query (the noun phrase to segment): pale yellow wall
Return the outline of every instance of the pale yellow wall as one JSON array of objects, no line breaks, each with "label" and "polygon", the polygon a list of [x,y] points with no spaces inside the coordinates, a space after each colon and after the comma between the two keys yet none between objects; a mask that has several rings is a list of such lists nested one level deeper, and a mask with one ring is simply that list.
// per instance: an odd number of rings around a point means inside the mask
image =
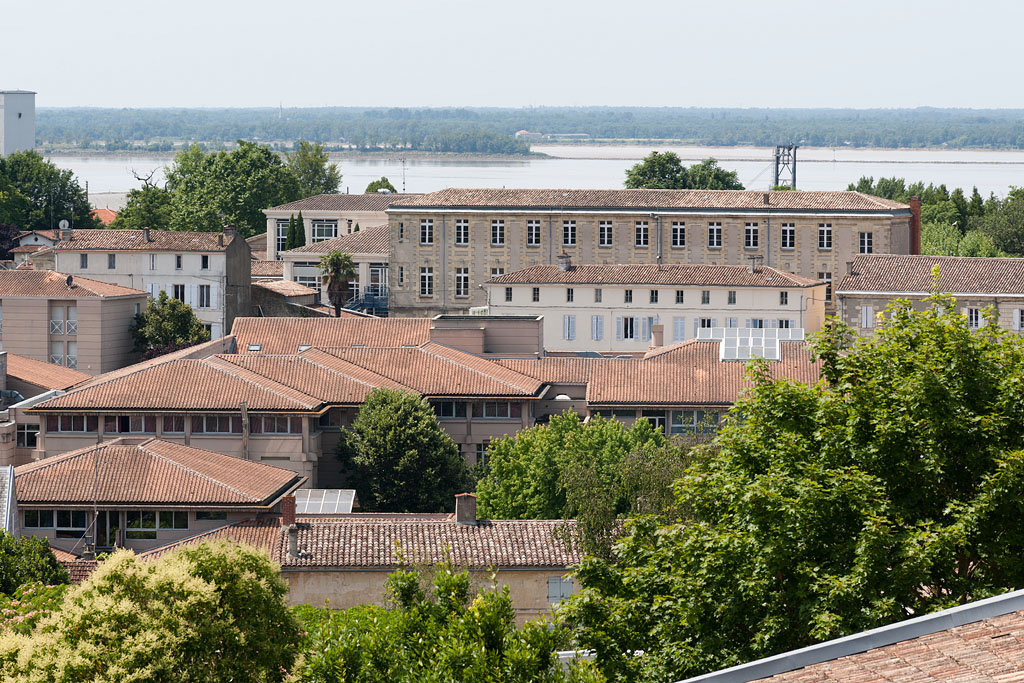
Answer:
[{"label": "pale yellow wall", "polygon": [[[353,233],[356,224],[360,225],[360,230],[389,223],[386,212],[361,211],[302,211],[306,244],[312,244],[312,220],[338,220],[337,236],[342,236]],[[299,212],[277,211],[265,208],[264,213],[267,217],[267,260],[278,260],[276,233],[277,219],[287,219],[292,216],[297,218]]]},{"label": "pale yellow wall", "polygon": [[[874,327],[866,328],[862,326],[861,310],[865,307],[872,307],[873,319],[883,312],[895,299],[906,299],[911,301],[914,309],[919,311],[927,309],[929,305],[924,299],[927,295],[852,294],[839,296],[839,309],[838,314],[842,320],[855,329],[862,336],[871,336],[874,332]],[[978,308],[983,310],[990,306],[996,309],[999,327],[1021,333],[1021,313],[1024,309],[1024,297],[990,296],[974,294],[956,296],[958,313],[965,308]],[[875,328],[880,324],[875,320]]]}]

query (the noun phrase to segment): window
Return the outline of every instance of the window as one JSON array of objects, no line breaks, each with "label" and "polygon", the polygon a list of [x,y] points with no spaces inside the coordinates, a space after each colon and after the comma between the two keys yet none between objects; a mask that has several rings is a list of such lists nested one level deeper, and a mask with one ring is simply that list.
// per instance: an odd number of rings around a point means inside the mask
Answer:
[{"label": "window", "polygon": [[563,223],[563,246],[575,246],[577,242],[576,229],[576,221],[572,220],[565,220]]},{"label": "window", "polygon": [[527,220],[527,246],[541,246],[541,221],[537,220]]},{"label": "window", "polygon": [[227,521],[227,511],[195,511],[195,519],[197,522],[202,521]]},{"label": "window", "polygon": [[566,288],[566,302],[571,304],[574,300],[574,288]]},{"label": "window", "polygon": [[315,219],[311,221],[312,235],[312,242],[318,242],[332,239],[338,236],[338,224],[337,220]]},{"label": "window", "polygon": [[201,270],[209,270],[210,260],[209,255],[201,255]]},{"label": "window", "polygon": [[708,248],[722,248],[722,228],[720,222],[713,222],[708,224]]},{"label": "window", "polygon": [[175,284],[172,286],[173,298],[178,300],[185,303],[185,284]]},{"label": "window", "polygon": [[503,246],[505,243],[505,229],[504,220],[491,220],[491,246]]},{"label": "window", "polygon": [[251,430],[253,434],[302,434],[302,418],[276,415],[263,415],[252,418],[250,424]]},{"label": "window", "polygon": [[80,269],[84,270],[88,268],[88,254],[83,252],[80,256]]},{"label": "window", "polygon": [[198,308],[209,308],[211,305],[210,301],[211,287],[210,285],[198,285]]},{"label": "window", "polygon": [[599,247],[611,247],[613,243],[613,225],[612,221],[599,221]]},{"label": "window", "polygon": [[473,403],[473,418],[498,419],[521,419],[521,404],[504,401],[487,401]]},{"label": "window", "polygon": [[432,245],[434,242],[434,228],[432,219],[422,219],[420,222],[420,244],[425,245]]},{"label": "window", "polygon": [[64,365],[64,342],[60,341],[51,341],[50,345],[49,362],[58,365]]},{"label": "window", "polygon": [[159,511],[159,528],[164,529],[173,530],[189,528],[187,511]]},{"label": "window", "polygon": [[685,222],[673,222],[671,230],[671,248],[682,248],[686,246]]},{"label": "window", "polygon": [[252,352],[258,352],[262,350],[262,344],[247,344],[247,351]]},{"label": "window", "polygon": [[151,271],[156,269],[156,254],[150,254],[149,257],[150,265],[150,269]]},{"label": "window", "polygon": [[795,224],[791,223],[783,223],[781,226],[781,249],[795,249]]},{"label": "window", "polygon": [[120,416],[105,416],[104,421],[104,434],[125,433],[156,433],[156,416],[134,416],[122,415]]},{"label": "window", "polygon": [[779,294],[779,304],[782,306],[787,306],[789,302],[788,296],[788,292],[782,290]]},{"label": "window", "polygon": [[50,315],[49,334],[54,335],[63,335],[65,327],[64,323],[65,311],[64,306],[53,306],[50,311]]},{"label": "window", "polygon": [[826,284],[825,295],[825,301],[829,303],[832,299],[832,287],[831,283],[832,281],[831,272],[817,272],[818,280],[822,280]]},{"label": "window", "polygon": [[717,412],[709,412],[697,410],[683,410],[679,411],[672,411],[670,427],[671,434],[713,433],[717,427],[719,417]]},{"label": "window", "polygon": [[684,290],[675,290],[675,304],[684,304]]},{"label": "window", "polygon": [[569,597],[574,593],[572,579],[569,575],[564,577],[548,577],[548,600],[549,604],[555,604],[560,602]]},{"label": "window", "polygon": [[107,269],[116,269],[116,254],[110,253],[112,254],[108,254],[107,265]]},{"label": "window", "polygon": [[403,241],[404,239],[404,222],[399,222],[399,231],[398,235],[399,237],[399,241]]},{"label": "window", "polygon": [[725,321],[725,327],[732,329],[738,328],[738,319],[735,317],[727,317]]},{"label": "window", "polygon": [[242,420],[240,415],[193,415],[191,421],[191,433],[218,434],[242,434]]},{"label": "window", "polygon": [[456,219],[455,224],[455,245],[460,246],[464,246],[469,244],[469,223],[468,219]]},{"label": "window", "polygon": [[450,419],[465,418],[467,414],[466,406],[466,402],[458,401],[441,401],[434,403],[435,414],[441,419]]},{"label": "window", "polygon": [[54,527],[54,510],[26,510],[24,514],[24,526],[27,528],[46,529]]},{"label": "window", "polygon": [[492,267],[490,270],[490,274],[492,278],[500,276],[504,274],[505,270],[501,267]]},{"label": "window", "polygon": [[665,411],[655,410],[641,410],[641,419],[646,419],[655,430],[664,433],[666,420]]},{"label": "window", "polygon": [[624,292],[624,303],[633,303],[633,289],[625,289]]},{"label": "window", "polygon": [[485,469],[487,465],[487,453],[488,443],[476,443],[475,448],[476,464]]},{"label": "window", "polygon": [[513,291],[512,287],[506,287],[505,290],[505,302],[512,302],[513,292]]},{"label": "window", "polygon": [[532,302],[540,302],[540,291],[539,287],[532,287],[531,298]]},{"label": "window", "polygon": [[37,448],[38,439],[37,439],[40,428],[38,424],[17,424],[16,448]]},{"label": "window", "polygon": [[869,232],[859,232],[859,253],[864,254],[869,254],[873,253],[873,233]]},{"label": "window", "polygon": [[968,307],[965,310],[967,316],[968,326],[971,329],[976,329],[981,328],[982,320],[979,308]]},{"label": "window", "polygon": [[180,254],[175,254],[175,270],[181,270],[183,266],[183,256]]},{"label": "window", "polygon": [[701,305],[710,305],[710,290],[701,290]]},{"label": "window", "polygon": [[169,415],[163,417],[163,426],[162,431],[169,434],[178,433],[184,433],[185,429],[185,420],[184,416],[178,415]]},{"label": "window", "polygon": [[433,267],[421,267],[420,272],[419,295],[426,297],[432,297],[434,293],[434,282]]},{"label": "window", "polygon": [[131,539],[156,539],[157,535],[157,515],[156,511],[126,511],[126,538]]},{"label": "window", "polygon": [[715,327],[715,320],[711,318],[699,318],[698,323],[699,328],[704,329],[711,329]]},{"label": "window", "polygon": [[[289,219],[276,219],[276,249],[277,255],[286,250],[289,224]],[[279,255],[277,259],[281,259]]]},{"label": "window", "polygon": [[77,341],[68,341],[67,344],[66,367],[71,368],[77,368]]},{"label": "window", "polygon": [[600,315],[593,315],[591,318],[592,326],[592,340],[599,341],[603,339],[604,316]]},{"label": "window", "polygon": [[862,306],[860,309],[860,326],[864,329],[870,329],[874,327],[875,319],[874,311],[872,306]]},{"label": "window", "polygon": [[456,269],[455,280],[455,298],[467,298],[469,295],[469,268],[461,267]]},{"label": "window", "polygon": [[601,303],[603,296],[603,290],[599,288],[594,288],[594,303]]},{"label": "window", "polygon": [[657,304],[659,301],[659,290],[650,290],[649,295],[649,304]]},{"label": "window", "polygon": [[758,223],[746,223],[744,230],[744,247],[748,249],[754,249],[759,246]]},{"label": "window", "polygon": [[756,329],[760,329],[766,327],[764,319],[746,319],[745,322],[747,328]]},{"label": "window", "polygon": [[398,266],[398,286],[403,287],[405,282],[404,273],[404,266]]},{"label": "window", "polygon": [[621,330],[621,334],[617,334],[618,338],[625,340],[631,340],[636,339],[636,322],[637,318],[631,317],[617,318],[617,323]]},{"label": "window", "polygon": [[795,327],[793,320],[789,319],[778,319],[777,324],[778,328],[787,329]]},{"label": "window", "polygon": [[685,317],[673,317],[673,341],[677,342],[685,340]]},{"label": "window", "polygon": [[81,538],[88,527],[86,510],[58,510],[56,513],[56,538]]},{"label": "window", "polygon": [[728,305],[736,305],[736,292],[737,291],[733,290],[728,291],[727,302]]},{"label": "window", "polygon": [[818,249],[827,250],[832,250],[832,225],[823,223],[819,224],[818,233]]},{"label": "window", "polygon": [[568,340],[575,340],[576,336],[576,315],[563,315],[563,339]]},{"label": "window", "polygon": [[649,225],[647,221],[635,221],[635,247],[647,247],[649,244]]}]

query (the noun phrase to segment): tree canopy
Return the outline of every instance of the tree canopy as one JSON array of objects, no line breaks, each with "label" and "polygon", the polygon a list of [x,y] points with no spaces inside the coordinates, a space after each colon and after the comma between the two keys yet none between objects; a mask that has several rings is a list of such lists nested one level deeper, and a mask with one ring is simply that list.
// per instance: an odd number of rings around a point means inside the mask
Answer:
[{"label": "tree canopy", "polygon": [[390,512],[440,512],[452,509],[455,494],[471,490],[472,483],[465,462],[456,445],[440,425],[430,404],[420,397],[401,391],[378,388],[368,394],[350,430],[343,430],[344,438],[339,445],[338,455],[348,468],[348,481],[357,491],[361,505],[367,510]]},{"label": "tree canopy", "polygon": [[338,251],[331,251],[320,258],[319,266],[323,283],[325,285],[329,301],[334,310],[336,317],[340,317],[340,311],[347,301],[350,290],[350,282],[357,274],[357,268],[350,254]]},{"label": "tree canopy", "polygon": [[386,190],[392,193],[398,192],[396,189],[386,176],[383,176],[378,180],[371,181],[365,189],[365,193],[375,193],[381,190]]},{"label": "tree canopy", "polygon": [[195,315],[190,306],[179,300],[168,296],[166,291],[161,291],[156,298],[149,297],[147,307],[134,318],[131,329],[136,351],[144,353],[144,358],[150,358],[182,348],[210,340],[210,334]]},{"label": "tree canopy", "polygon": [[927,311],[911,312],[907,302],[894,302],[872,338],[860,338],[838,320],[812,340],[824,380],[813,386],[772,379],[763,361],[751,370],[754,387],[738,403],[713,444],[675,485],[683,521],[661,526],[645,518],[630,524],[628,535],[615,547],[613,561],[590,558],[575,572],[584,589],[565,604],[565,618],[576,625],[581,647],[594,648],[610,681],[676,680],[1003,592],[1024,585],[1024,529],[1005,523],[1024,515],[1024,453],[1019,450],[1024,429],[1024,339],[997,326],[991,309],[981,330],[970,331],[953,298],[934,294]]},{"label": "tree canopy", "polygon": [[67,220],[75,228],[98,228],[102,224],[90,214],[91,209],[86,191],[80,186],[72,171],[59,168],[35,151],[27,150],[15,152],[5,157],[0,157],[0,222],[13,223],[26,230],[47,229],[56,228],[61,220]]},{"label": "tree canopy", "polygon": [[131,229],[138,230],[146,228],[157,230],[166,230],[171,229],[173,216],[172,210],[173,200],[173,194],[165,188],[145,183],[142,188],[133,188],[128,193],[125,206],[121,209],[109,227],[113,229]]},{"label": "tree canopy", "polygon": [[743,185],[739,182],[737,173],[720,168],[716,159],[708,159],[693,165],[686,167],[674,152],[662,152],[652,151],[649,155],[626,171],[625,188],[630,189],[700,189],[723,190],[743,190]]},{"label": "tree canopy", "polygon": [[338,192],[342,176],[337,164],[329,162],[329,156],[322,144],[299,140],[297,150],[286,155],[287,167],[297,180],[300,199],[320,194],[332,194]]},{"label": "tree canopy", "polygon": [[68,571],[55,557],[46,539],[32,536],[18,536],[0,531],[0,594],[12,595],[19,586],[34,582],[46,584],[63,584],[69,581]]}]

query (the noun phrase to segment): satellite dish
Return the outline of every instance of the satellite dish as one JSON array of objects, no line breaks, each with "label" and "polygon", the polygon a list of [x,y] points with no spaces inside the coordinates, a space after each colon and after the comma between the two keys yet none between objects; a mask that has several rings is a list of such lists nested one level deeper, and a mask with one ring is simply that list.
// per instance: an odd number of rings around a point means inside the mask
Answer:
[{"label": "satellite dish", "polygon": [[66,284],[69,289],[72,289],[73,279],[72,275],[68,275],[66,279]]},{"label": "satellite dish", "polygon": [[68,228],[70,224],[66,219],[62,219],[58,224],[60,229],[63,230],[69,229]]}]

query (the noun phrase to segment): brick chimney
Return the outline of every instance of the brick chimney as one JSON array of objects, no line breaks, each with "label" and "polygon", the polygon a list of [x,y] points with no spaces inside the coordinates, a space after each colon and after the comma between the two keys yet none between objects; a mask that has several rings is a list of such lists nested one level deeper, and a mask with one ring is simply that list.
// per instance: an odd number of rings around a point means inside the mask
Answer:
[{"label": "brick chimney", "polygon": [[150,229],[147,227],[143,229],[144,237],[144,241],[147,243],[151,242],[152,240],[150,233]]},{"label": "brick chimney", "polygon": [[664,345],[664,324],[653,324],[651,327],[651,343],[650,348],[658,348]]},{"label": "brick chimney", "polygon": [[282,526],[294,525],[296,522],[296,500],[294,495],[287,495],[281,498]]},{"label": "brick chimney", "polygon": [[567,253],[564,252],[558,256],[558,267],[559,271],[564,272],[570,271],[572,269],[571,258]]},{"label": "brick chimney", "polygon": [[462,493],[455,496],[456,502],[456,508],[455,513],[456,519],[456,523],[462,525],[477,525],[476,506],[476,495],[471,493]]},{"label": "brick chimney", "polygon": [[910,253],[917,255],[921,254],[921,201],[920,197],[910,197],[909,202],[911,212],[910,233]]}]

